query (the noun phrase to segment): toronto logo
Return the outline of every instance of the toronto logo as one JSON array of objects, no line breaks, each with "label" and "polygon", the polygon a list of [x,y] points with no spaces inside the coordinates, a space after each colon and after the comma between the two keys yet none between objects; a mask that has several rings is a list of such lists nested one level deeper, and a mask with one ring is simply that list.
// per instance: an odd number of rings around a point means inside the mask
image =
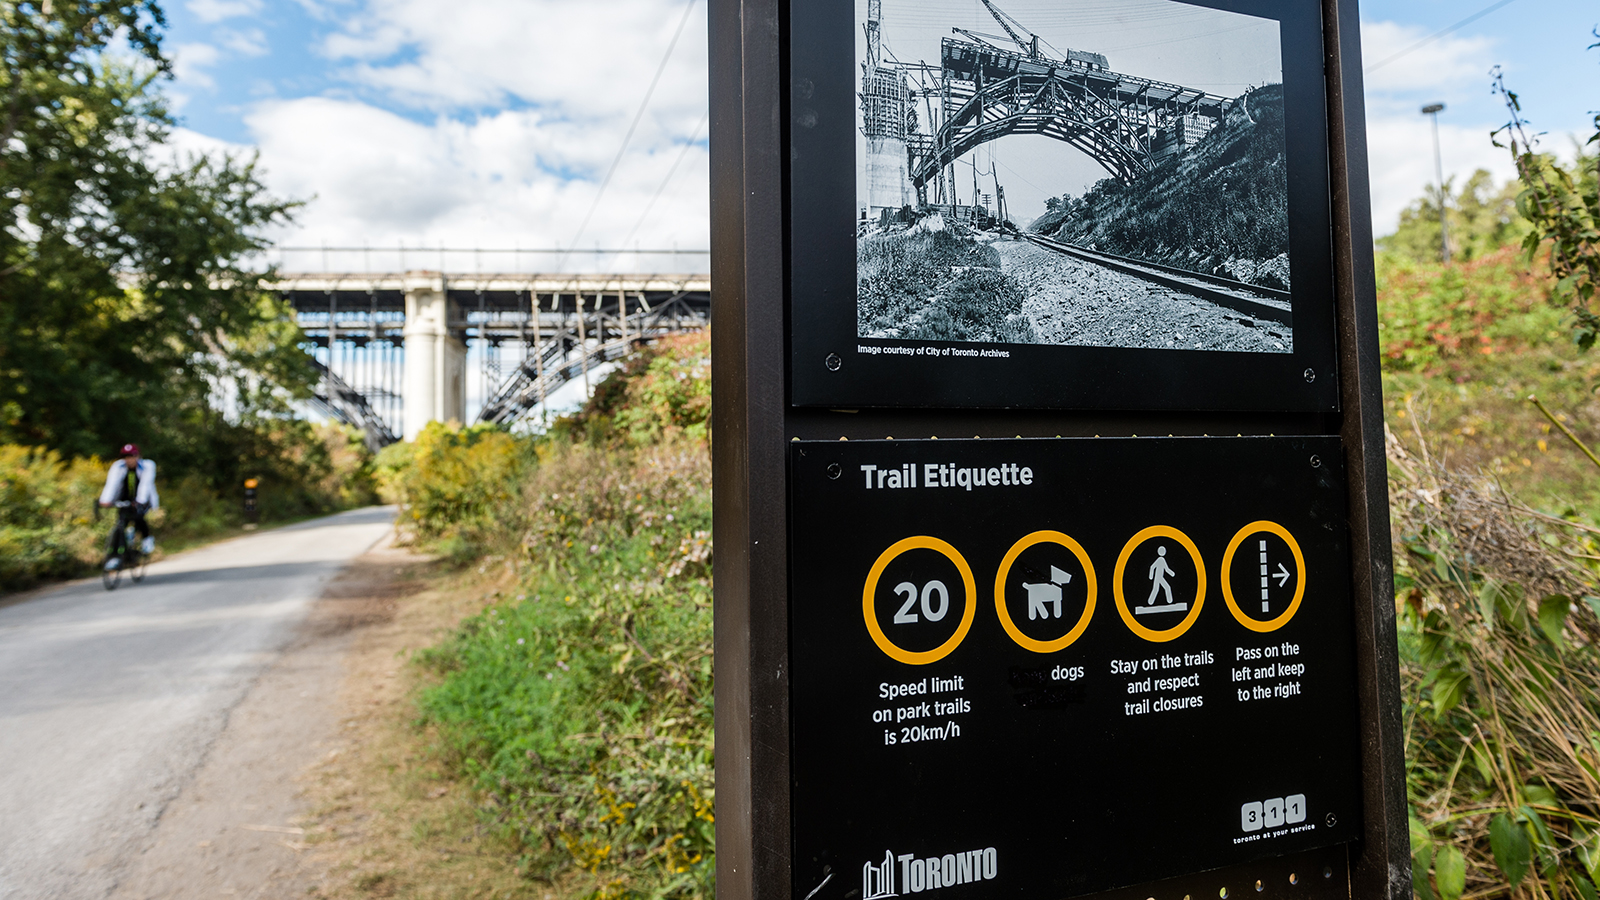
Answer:
[{"label": "toronto logo", "polygon": [[[996,878],[997,872],[997,850],[992,848],[920,858],[913,854],[896,854],[887,850],[881,863],[865,862],[862,871],[862,900],[874,900]],[[900,889],[896,890],[897,879]]]}]

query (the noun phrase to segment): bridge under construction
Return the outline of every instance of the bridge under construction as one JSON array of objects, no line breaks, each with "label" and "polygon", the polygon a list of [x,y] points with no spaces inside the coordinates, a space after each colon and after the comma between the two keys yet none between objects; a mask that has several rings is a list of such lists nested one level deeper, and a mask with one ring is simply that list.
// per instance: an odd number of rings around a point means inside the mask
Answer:
[{"label": "bridge under construction", "polygon": [[955,205],[957,201],[955,161],[979,146],[1009,135],[1043,135],[1077,148],[1122,182],[1132,181],[1193,146],[1227,116],[1243,108],[1243,97],[1227,98],[1188,87],[1116,72],[1102,53],[1079,50],[1045,52],[1049,44],[989,0],[980,0],[1004,32],[1002,36],[953,27],[958,38],[943,38],[938,64],[888,59],[882,44],[882,0],[868,0],[866,30],[867,52],[862,75],[862,131],[866,141],[864,218],[912,204]]},{"label": "bridge under construction", "polygon": [[[290,302],[322,374],[317,401],[328,415],[363,429],[370,447],[414,437],[430,421],[486,422],[511,425],[546,407],[552,394],[572,380],[588,382],[595,369],[665,335],[703,329],[710,323],[710,281],[708,273],[624,273],[456,272],[420,269],[394,272],[280,272],[269,287]],[[703,264],[705,251],[658,251]],[[633,251],[646,258],[655,251]]]}]

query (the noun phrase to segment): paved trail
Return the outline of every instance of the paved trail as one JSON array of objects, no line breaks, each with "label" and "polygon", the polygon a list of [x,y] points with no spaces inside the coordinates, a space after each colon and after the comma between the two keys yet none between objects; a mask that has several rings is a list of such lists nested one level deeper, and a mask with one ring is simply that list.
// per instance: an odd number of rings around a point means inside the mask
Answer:
[{"label": "paved trail", "polygon": [[237,704],[290,642],[326,581],[388,533],[394,510],[373,507],[225,542],[152,565],[144,582],[107,593],[98,582],[73,584],[0,610],[0,898],[101,898],[110,895],[150,843],[161,814],[197,772]]}]

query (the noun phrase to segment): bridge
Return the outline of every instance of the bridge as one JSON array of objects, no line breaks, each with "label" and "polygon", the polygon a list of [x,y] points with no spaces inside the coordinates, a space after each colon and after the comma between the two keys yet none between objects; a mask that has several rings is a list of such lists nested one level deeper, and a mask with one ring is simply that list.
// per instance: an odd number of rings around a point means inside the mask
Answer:
[{"label": "bridge", "polygon": [[[430,421],[490,422],[509,426],[546,407],[551,396],[570,381],[588,382],[595,369],[665,335],[706,328],[710,313],[710,276],[702,272],[659,274],[645,271],[571,274],[416,269],[390,272],[281,271],[268,287],[290,302],[321,373],[317,404],[325,414],[364,430],[369,447],[412,438]],[[659,251],[703,264],[705,251]],[[658,251],[632,251],[645,258]]]},{"label": "bridge", "polygon": [[941,63],[933,89],[939,103],[933,135],[908,141],[912,182],[921,195],[939,172],[979,145],[1013,134],[1041,135],[1062,141],[1084,152],[1120,181],[1129,182],[1194,144],[1220,122],[1238,101],[1178,85],[1117,73],[1101,62],[1103,55],[1073,52],[1065,59],[1022,53],[982,43],[945,38],[941,43]]},{"label": "bridge", "polygon": [[[1116,72],[1103,54],[1078,50],[1044,52],[1047,43],[989,0],[981,1],[1006,34],[995,35],[954,27],[960,38],[943,38],[939,64],[886,60],[881,44],[882,23],[881,0],[868,0],[867,53],[862,82],[862,129],[867,141],[868,201],[863,214],[907,204],[911,188],[919,204],[927,204],[930,184],[940,204],[955,204],[955,161],[985,143],[1011,135],[1043,135],[1081,150],[1119,181],[1130,182],[1193,146],[1229,115],[1241,110],[1246,97],[1228,98],[1183,86]],[[927,130],[920,127],[917,100],[922,100]]]}]

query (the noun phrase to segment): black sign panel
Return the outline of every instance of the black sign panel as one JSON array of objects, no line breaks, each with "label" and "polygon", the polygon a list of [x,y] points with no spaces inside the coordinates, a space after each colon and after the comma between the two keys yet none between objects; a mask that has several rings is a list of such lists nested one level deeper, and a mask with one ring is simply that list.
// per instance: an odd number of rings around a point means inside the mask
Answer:
[{"label": "black sign panel", "polygon": [[1006,14],[1034,29],[1031,45],[997,36],[998,22],[966,0],[812,0],[788,5],[787,266],[791,402],[802,407],[1330,411],[1338,406],[1324,40],[1319,0],[1096,0],[1066,9],[1045,0],[1002,2]]},{"label": "black sign panel", "polygon": [[790,658],[792,742],[793,891],[796,900],[879,900],[888,896],[1061,898],[1347,842],[1361,834],[1352,612],[1341,445],[1337,437],[856,441],[790,443]]}]

